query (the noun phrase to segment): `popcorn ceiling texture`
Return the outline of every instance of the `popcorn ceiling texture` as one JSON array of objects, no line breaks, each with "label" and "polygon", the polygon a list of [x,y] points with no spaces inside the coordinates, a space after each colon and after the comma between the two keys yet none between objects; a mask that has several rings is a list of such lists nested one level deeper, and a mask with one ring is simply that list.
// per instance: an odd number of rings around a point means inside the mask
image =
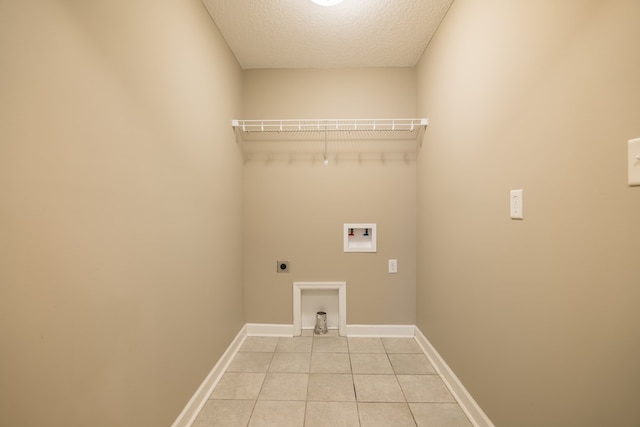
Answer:
[{"label": "popcorn ceiling texture", "polygon": [[319,68],[398,67],[415,65],[444,17],[453,0],[346,0],[337,6],[327,7],[317,5],[308,0],[202,0],[243,69],[276,68]]}]

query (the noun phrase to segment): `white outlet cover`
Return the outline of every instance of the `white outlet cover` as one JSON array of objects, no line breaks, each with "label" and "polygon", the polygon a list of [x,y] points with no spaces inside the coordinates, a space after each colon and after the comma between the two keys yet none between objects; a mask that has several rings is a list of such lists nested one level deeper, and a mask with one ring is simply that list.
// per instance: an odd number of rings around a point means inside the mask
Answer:
[{"label": "white outlet cover", "polygon": [[517,190],[510,190],[510,219],[523,219],[523,192],[522,188]]},{"label": "white outlet cover", "polygon": [[628,141],[628,184],[631,186],[636,186],[640,185],[640,138],[636,138]]},{"label": "white outlet cover", "polygon": [[397,259],[389,259],[388,262],[388,273],[392,273],[393,274],[398,272],[398,268]]}]

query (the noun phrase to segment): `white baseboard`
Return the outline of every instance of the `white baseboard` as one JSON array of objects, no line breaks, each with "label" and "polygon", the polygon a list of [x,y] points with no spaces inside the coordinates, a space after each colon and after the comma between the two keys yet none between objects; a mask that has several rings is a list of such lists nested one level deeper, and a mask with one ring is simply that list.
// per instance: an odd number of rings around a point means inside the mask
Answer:
[{"label": "white baseboard", "polygon": [[191,426],[206,403],[217,384],[235,355],[247,336],[247,325],[243,326],[234,339],[210,372],[172,425],[172,427],[187,427]]},{"label": "white baseboard", "polygon": [[352,337],[362,337],[399,338],[413,338],[415,333],[415,325],[347,325],[347,336]]},{"label": "white baseboard", "polygon": [[475,427],[495,427],[491,421],[466,389],[462,383],[417,326],[415,328],[415,339],[437,372],[473,425]]},{"label": "white baseboard", "polygon": [[260,336],[283,337],[293,337],[293,325],[281,324],[268,324],[246,323],[247,336]]}]

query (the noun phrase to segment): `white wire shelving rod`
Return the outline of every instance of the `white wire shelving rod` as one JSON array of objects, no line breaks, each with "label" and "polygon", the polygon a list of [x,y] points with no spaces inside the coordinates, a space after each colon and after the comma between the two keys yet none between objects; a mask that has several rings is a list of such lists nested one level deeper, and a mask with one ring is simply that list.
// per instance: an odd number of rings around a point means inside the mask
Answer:
[{"label": "white wire shelving rod", "polygon": [[394,119],[296,119],[274,120],[232,120],[232,126],[246,133],[253,132],[306,132],[347,131],[355,132],[362,131],[408,131],[412,132],[418,128],[428,126],[428,119],[424,118],[396,118]]}]

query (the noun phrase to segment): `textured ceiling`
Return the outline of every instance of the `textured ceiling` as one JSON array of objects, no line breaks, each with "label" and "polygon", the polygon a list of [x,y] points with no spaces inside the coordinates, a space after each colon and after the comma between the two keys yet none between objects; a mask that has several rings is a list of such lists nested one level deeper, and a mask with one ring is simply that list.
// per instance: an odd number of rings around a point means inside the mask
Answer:
[{"label": "textured ceiling", "polygon": [[322,68],[414,66],[445,15],[453,0],[346,0],[337,6],[329,7],[316,5],[309,0],[202,0],[243,69],[268,68]]}]

